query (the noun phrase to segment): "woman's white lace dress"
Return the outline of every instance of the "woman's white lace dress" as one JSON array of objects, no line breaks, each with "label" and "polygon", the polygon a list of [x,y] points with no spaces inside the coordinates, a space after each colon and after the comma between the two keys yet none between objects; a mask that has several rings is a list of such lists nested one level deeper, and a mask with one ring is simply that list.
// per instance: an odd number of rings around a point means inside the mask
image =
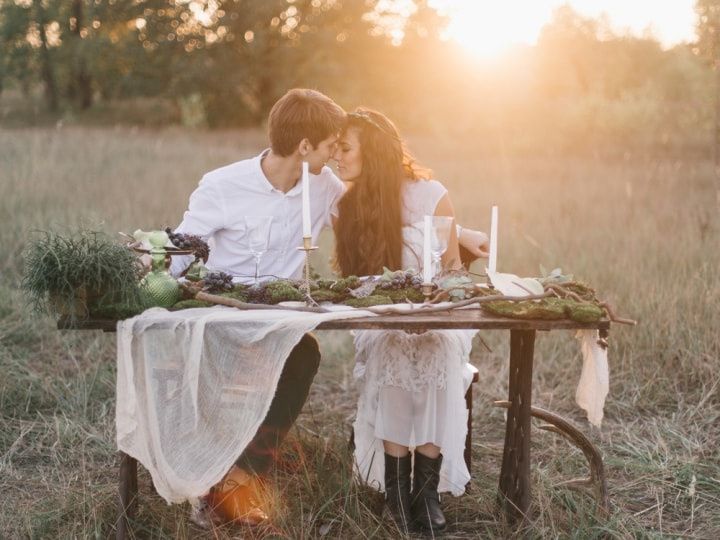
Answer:
[{"label": "woman's white lace dress", "polygon": [[[354,332],[356,355],[355,375],[361,388],[356,419],[354,423],[356,472],[364,482],[384,492],[384,451],[382,441],[387,440],[412,448],[429,442],[440,447],[443,459],[440,475],[439,491],[461,496],[470,477],[464,459],[464,445],[467,429],[467,412],[464,396],[475,370],[468,362],[474,330],[437,330],[414,334],[398,331],[367,330]],[[439,181],[407,181],[403,188],[403,236],[405,245],[402,258],[403,268],[422,269],[423,226],[423,215],[433,215],[437,204],[447,191]]]}]

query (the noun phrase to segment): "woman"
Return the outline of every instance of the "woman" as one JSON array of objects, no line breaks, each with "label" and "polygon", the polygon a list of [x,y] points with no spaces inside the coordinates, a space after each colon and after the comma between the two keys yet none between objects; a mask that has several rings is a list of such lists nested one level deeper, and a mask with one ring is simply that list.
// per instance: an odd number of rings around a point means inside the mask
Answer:
[{"label": "woman", "polygon": [[[434,331],[412,334],[401,331],[362,331],[355,333],[356,371],[361,387],[356,420],[354,424],[356,470],[364,481],[386,492],[386,504],[397,524],[406,531],[412,520],[426,529],[439,530],[445,528],[445,519],[439,504],[438,491],[448,491],[457,496],[462,494],[470,476],[463,457],[468,412],[463,397],[472,377],[473,370],[468,361],[474,331]],[[340,178],[352,184],[339,203],[339,215],[335,224],[336,242],[336,265],[343,276],[381,274],[384,266],[391,269],[422,268],[423,224],[424,215],[455,216],[446,190],[440,182],[429,179],[429,171],[419,167],[405,149],[394,125],[383,114],[367,109],[358,109],[348,115],[348,124],[339,141],[334,157]],[[460,267],[460,259],[455,227],[451,227],[448,249],[443,256],[443,266]],[[414,460],[412,493],[409,483]]]}]

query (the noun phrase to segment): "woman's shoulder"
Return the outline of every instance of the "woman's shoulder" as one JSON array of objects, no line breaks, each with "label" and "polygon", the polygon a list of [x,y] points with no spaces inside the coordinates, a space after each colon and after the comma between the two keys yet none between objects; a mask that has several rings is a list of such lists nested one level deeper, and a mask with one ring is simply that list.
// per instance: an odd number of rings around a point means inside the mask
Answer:
[{"label": "woman's shoulder", "polygon": [[439,180],[433,179],[417,179],[415,180],[409,180],[405,182],[405,188],[407,192],[413,196],[428,197],[434,198],[441,197],[448,191],[443,184]]},{"label": "woman's shoulder", "polygon": [[419,179],[405,181],[404,202],[405,211],[411,214],[405,218],[409,222],[414,222],[418,220],[418,216],[434,213],[438,203],[448,191],[440,181],[432,179],[430,180]]}]

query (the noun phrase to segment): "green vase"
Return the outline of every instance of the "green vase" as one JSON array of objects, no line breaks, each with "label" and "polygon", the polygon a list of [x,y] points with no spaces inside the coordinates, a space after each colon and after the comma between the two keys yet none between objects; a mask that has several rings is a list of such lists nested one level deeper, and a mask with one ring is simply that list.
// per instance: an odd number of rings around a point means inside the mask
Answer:
[{"label": "green vase", "polygon": [[180,298],[180,288],[178,282],[167,272],[166,265],[166,251],[164,247],[168,240],[168,235],[163,231],[153,231],[149,236],[148,240],[152,246],[150,252],[152,259],[152,270],[142,280],[141,285],[148,297],[148,303],[152,306],[163,307],[168,308],[174,305]]}]

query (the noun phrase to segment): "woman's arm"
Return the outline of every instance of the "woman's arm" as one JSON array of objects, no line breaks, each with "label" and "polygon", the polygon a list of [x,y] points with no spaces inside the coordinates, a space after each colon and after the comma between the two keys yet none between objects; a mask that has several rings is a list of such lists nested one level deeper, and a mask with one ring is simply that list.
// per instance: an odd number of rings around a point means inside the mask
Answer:
[{"label": "woman's arm", "polygon": [[[442,257],[442,263],[443,269],[459,269],[462,267],[460,257],[459,247],[456,229],[454,225],[450,228],[450,237],[448,243],[448,247]],[[455,217],[453,207],[449,195],[445,194],[437,204],[434,215],[439,216],[446,216]]]}]

